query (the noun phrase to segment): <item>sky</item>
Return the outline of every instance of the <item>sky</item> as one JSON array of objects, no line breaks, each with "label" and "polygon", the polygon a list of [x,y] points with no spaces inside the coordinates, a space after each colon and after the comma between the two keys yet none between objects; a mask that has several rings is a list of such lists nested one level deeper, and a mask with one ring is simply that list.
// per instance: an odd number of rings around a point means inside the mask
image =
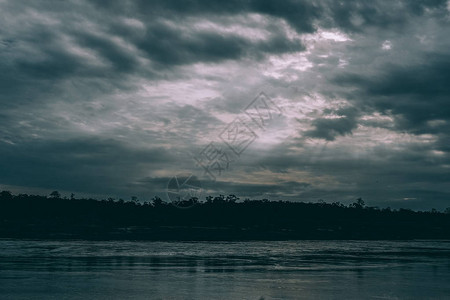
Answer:
[{"label": "sky", "polygon": [[318,201],[350,203],[361,196],[369,206],[423,209],[450,207],[450,1],[345,1],[205,0],[101,1],[97,0],[65,1],[0,1],[0,189],[23,193],[46,194],[56,189],[64,195],[150,199],[157,194],[167,200],[167,186],[174,176],[191,173],[200,181],[203,195],[234,194],[243,198],[314,202]]}]

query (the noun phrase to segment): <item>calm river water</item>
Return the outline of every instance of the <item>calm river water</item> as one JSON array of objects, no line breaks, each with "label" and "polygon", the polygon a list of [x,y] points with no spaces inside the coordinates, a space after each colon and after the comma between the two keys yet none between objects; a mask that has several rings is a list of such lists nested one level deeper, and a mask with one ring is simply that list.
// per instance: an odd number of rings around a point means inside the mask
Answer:
[{"label": "calm river water", "polygon": [[299,241],[277,242],[146,242],[112,241],[102,242],[78,241],[0,240],[0,299],[256,299],[450,299],[450,241]]}]

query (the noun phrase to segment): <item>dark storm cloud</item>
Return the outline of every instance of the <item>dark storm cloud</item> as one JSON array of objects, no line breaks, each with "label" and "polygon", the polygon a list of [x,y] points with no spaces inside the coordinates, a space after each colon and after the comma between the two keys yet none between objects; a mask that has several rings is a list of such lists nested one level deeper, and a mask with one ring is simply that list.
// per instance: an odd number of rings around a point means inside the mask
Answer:
[{"label": "dark storm cloud", "polygon": [[113,68],[111,71],[116,72],[129,72],[133,71],[137,69],[139,63],[137,59],[133,54],[128,52],[109,39],[102,36],[98,36],[91,34],[87,32],[75,32],[73,35],[76,40],[77,40],[79,45],[90,49],[95,51],[112,64]]},{"label": "dark storm cloud", "polygon": [[345,31],[352,32],[362,32],[368,28],[374,27],[386,30],[401,29],[415,17],[423,15],[425,10],[429,9],[446,10],[446,0],[420,1],[355,1],[331,1],[327,1],[331,22]]},{"label": "dark storm cloud", "polygon": [[435,133],[436,127],[426,122],[436,120],[445,120],[450,121],[450,108],[449,104],[450,84],[450,55],[438,53],[430,53],[423,57],[419,64],[405,65],[388,64],[378,74],[369,76],[362,74],[346,74],[338,75],[333,81],[339,84],[355,87],[361,95],[355,103],[361,107],[371,107],[377,111],[384,113],[389,113],[395,116],[398,129],[410,131],[416,133]]},{"label": "dark storm cloud", "polygon": [[[334,1],[313,3],[308,1],[266,1],[115,1],[107,4],[99,1],[91,1],[95,6],[81,2],[75,3],[70,2],[54,4],[50,1],[33,2],[27,9],[19,2],[5,4],[5,13],[26,15],[34,10],[43,14],[20,31],[8,25],[2,31],[2,46],[4,55],[1,63],[3,72],[1,88],[10,96],[20,98],[27,92],[36,96],[36,92],[51,89],[59,80],[82,77],[111,81],[113,85],[133,84],[129,81],[120,81],[124,74],[136,74],[150,79],[168,76],[159,68],[197,62],[218,62],[231,59],[238,59],[248,56],[257,58],[267,54],[300,51],[304,48],[298,40],[291,40],[278,28],[271,26],[272,35],[265,41],[253,41],[231,33],[225,34],[212,31],[196,31],[191,29],[192,21],[189,17],[206,18],[227,15],[232,17],[248,13],[257,13],[285,20],[300,33],[314,32],[317,26],[359,31],[369,26],[386,27],[400,23],[405,23],[411,15],[421,15],[425,8],[445,8],[445,1],[419,2],[402,2],[400,13],[389,8],[390,3],[373,2],[363,3],[352,1],[338,2]],[[75,43],[92,51],[110,65],[96,66],[70,51],[60,38],[65,35],[72,37]],[[137,29],[123,23],[120,18],[133,16],[143,24],[143,28]],[[140,51],[136,53],[113,42],[112,37],[119,37]],[[136,55],[149,59],[159,67],[142,67]],[[20,55],[23,51],[23,47],[30,47],[37,51],[36,55]],[[84,25],[87,20],[100,27],[101,33],[95,35],[92,26]],[[364,23],[355,25],[351,20],[355,17],[361,17]],[[57,23],[45,22],[46,16],[63,22]],[[228,22],[223,23],[224,28],[233,24]],[[179,26],[173,26],[164,21],[170,21]],[[68,14],[69,8],[74,13]]]},{"label": "dark storm cloud", "polygon": [[[171,67],[199,62],[217,63],[226,60],[237,60],[247,57],[259,59],[268,54],[302,51],[304,47],[299,40],[288,39],[283,29],[276,26],[270,27],[270,36],[265,40],[254,41],[234,33],[221,33],[214,30],[196,30],[192,27],[194,20],[188,16],[209,19],[208,13],[224,11],[216,8],[224,6],[231,19],[223,22],[222,27],[226,28],[239,21],[232,18],[246,12],[269,11],[268,7],[278,7],[274,4],[264,3],[255,4],[259,9],[247,8],[243,9],[241,3],[224,5],[219,3],[194,2],[187,5],[182,2],[130,2],[122,1],[106,5],[102,2],[94,6],[81,2],[53,3],[49,1],[31,2],[27,8],[20,2],[5,3],[3,13],[10,16],[4,19],[0,37],[2,54],[0,64],[2,69],[0,86],[2,93],[0,97],[6,102],[10,99],[23,102],[27,99],[48,99],[48,93],[61,93],[60,85],[68,81],[75,83],[90,80],[91,85],[85,85],[83,93],[96,93],[97,86],[104,86],[103,95],[108,89],[119,88],[124,89],[135,88],[134,81],[135,77],[149,80],[175,78],[180,75]],[[303,18],[298,18],[299,27],[311,30],[311,19],[308,15],[312,4],[282,4],[281,11],[272,13],[281,16],[289,10],[292,17],[301,12]],[[75,46],[89,51],[90,59],[73,51]],[[124,23],[124,18],[132,16],[138,25]],[[147,59],[150,63],[143,64],[142,59]],[[93,63],[94,57],[100,63]]]},{"label": "dark storm cloud", "polygon": [[358,124],[357,119],[357,112],[355,108],[350,107],[346,108],[342,108],[335,111],[327,110],[324,111],[325,114],[329,113],[337,116],[333,118],[319,118],[312,121],[312,124],[315,128],[311,130],[304,133],[304,136],[308,137],[325,139],[326,140],[331,141],[335,140],[336,136],[342,136],[347,134],[351,134]]},{"label": "dark storm cloud", "polygon": [[289,41],[280,30],[277,35],[265,42],[254,42],[239,36],[232,34],[225,35],[212,32],[183,32],[183,29],[174,29],[160,22],[156,22],[148,25],[145,36],[136,41],[136,45],[147,54],[149,58],[161,65],[175,65],[188,64],[198,62],[219,62],[223,60],[233,59],[237,59],[248,56],[259,57],[265,53],[278,53],[300,51],[304,49],[299,41]]},{"label": "dark storm cloud", "polygon": [[103,9],[117,14],[123,11],[134,12],[143,15],[148,15],[152,16],[161,15],[201,16],[220,15],[232,15],[248,13],[260,13],[270,16],[279,17],[287,20],[293,27],[302,32],[314,32],[313,22],[319,17],[322,10],[320,6],[309,1],[300,1],[290,0],[286,1],[264,0],[257,0],[249,1],[241,0],[225,1],[215,0],[209,1],[205,0],[185,1],[171,0],[167,1],[163,0],[147,1],[115,1],[106,7],[102,1],[92,0],[98,9]]},{"label": "dark storm cloud", "polygon": [[131,179],[139,176],[139,172],[145,172],[146,167],[166,164],[173,159],[168,151],[162,148],[144,149],[133,148],[111,139],[107,140],[96,137],[64,140],[30,141],[16,145],[4,144],[0,148],[0,169],[2,170],[0,180],[3,184],[16,185],[21,185],[46,188],[50,189],[55,188],[64,190],[81,191],[94,193],[103,190],[109,190],[113,193],[124,189],[124,177]]},{"label": "dark storm cloud", "polygon": [[135,13],[152,16],[173,14],[182,16],[231,15],[246,13],[258,13],[284,19],[299,32],[310,33],[316,30],[315,26],[319,24],[325,27],[338,27],[347,31],[362,31],[367,27],[379,27],[384,29],[401,26],[410,21],[411,17],[423,15],[426,9],[433,9],[446,10],[446,0],[420,1],[399,1],[395,2],[373,1],[314,1],[294,0],[281,1],[273,0],[254,0],[250,1],[242,0],[225,1],[213,0],[180,1],[176,0],[130,1],[113,1],[106,6],[101,0],[90,0],[97,8],[117,14],[126,13]]},{"label": "dark storm cloud", "polygon": [[[328,202],[339,201],[347,204],[352,202],[359,197],[363,197],[369,205],[375,205],[397,207],[411,207],[422,209],[429,207],[435,207],[441,209],[448,207],[448,199],[450,195],[450,191],[447,186],[450,179],[448,168],[443,166],[450,163],[450,157],[436,157],[430,150],[428,145],[417,145],[399,149],[391,148],[379,145],[355,158],[351,148],[358,145],[349,145],[349,148],[341,149],[335,147],[313,148],[304,148],[302,152],[298,153],[289,150],[289,144],[271,150],[270,154],[261,155],[256,164],[264,165],[265,169],[275,173],[284,174],[294,171],[299,171],[302,175],[297,179],[309,182],[307,189],[299,190],[293,196],[286,193],[281,198],[308,201],[316,201],[321,198]],[[285,153],[282,157],[275,153]],[[404,200],[404,198],[411,198],[411,200]]]}]

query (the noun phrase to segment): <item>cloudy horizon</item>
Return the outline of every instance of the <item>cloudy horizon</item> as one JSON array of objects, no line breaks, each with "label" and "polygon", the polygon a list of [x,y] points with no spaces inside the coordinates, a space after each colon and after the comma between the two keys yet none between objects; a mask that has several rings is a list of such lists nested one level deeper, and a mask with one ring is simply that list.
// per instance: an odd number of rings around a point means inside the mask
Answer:
[{"label": "cloudy horizon", "polygon": [[[450,53],[450,1],[199,1],[112,1],[107,4],[94,0],[56,2],[43,0],[30,2],[1,0],[0,5],[1,100],[0,128],[0,190],[43,194],[56,189],[66,195],[149,199],[156,195],[165,198],[167,183],[177,173],[193,173],[199,177],[207,194],[230,194],[257,199],[340,202],[347,204],[361,197],[371,206],[423,209],[450,207]],[[281,111],[265,128],[254,127],[255,139],[213,179],[194,159],[212,142],[225,148],[223,132],[238,118],[255,125],[245,110],[261,93]]]}]

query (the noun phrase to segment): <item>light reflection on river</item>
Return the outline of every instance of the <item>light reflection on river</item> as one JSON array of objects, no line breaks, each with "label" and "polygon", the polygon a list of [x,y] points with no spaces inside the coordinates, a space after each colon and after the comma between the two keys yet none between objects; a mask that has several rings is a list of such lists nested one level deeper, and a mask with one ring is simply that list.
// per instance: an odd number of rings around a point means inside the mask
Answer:
[{"label": "light reflection on river", "polygon": [[101,242],[85,241],[38,241],[0,240],[0,299],[7,299],[372,299],[448,299],[450,292],[450,241],[298,241],[276,242],[142,242],[116,241]]}]

